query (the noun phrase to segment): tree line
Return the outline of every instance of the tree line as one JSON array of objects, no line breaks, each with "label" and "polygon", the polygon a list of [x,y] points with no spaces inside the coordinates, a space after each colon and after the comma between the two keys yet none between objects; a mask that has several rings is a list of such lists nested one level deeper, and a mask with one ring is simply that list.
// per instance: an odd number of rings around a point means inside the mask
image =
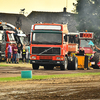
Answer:
[{"label": "tree line", "polygon": [[73,6],[74,5],[76,9],[73,11],[77,14],[76,18],[77,24],[78,22],[77,30],[82,32],[83,31],[87,30],[89,32],[94,32],[94,42],[97,43],[97,42],[100,43],[100,0],[76,0],[77,2],[75,5],[73,2]]}]

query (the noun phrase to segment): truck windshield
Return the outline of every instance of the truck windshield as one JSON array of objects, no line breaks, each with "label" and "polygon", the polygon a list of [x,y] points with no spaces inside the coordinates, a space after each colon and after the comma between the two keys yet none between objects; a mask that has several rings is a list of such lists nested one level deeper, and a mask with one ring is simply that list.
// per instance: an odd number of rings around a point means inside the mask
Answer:
[{"label": "truck windshield", "polygon": [[60,33],[33,33],[32,43],[35,44],[61,44],[62,42],[62,34]]},{"label": "truck windshield", "polygon": [[80,40],[80,47],[90,47],[89,42],[91,41],[89,40]]},{"label": "truck windshield", "polygon": [[12,34],[10,33],[8,34],[9,40],[14,41],[15,40],[14,37],[13,32]]}]

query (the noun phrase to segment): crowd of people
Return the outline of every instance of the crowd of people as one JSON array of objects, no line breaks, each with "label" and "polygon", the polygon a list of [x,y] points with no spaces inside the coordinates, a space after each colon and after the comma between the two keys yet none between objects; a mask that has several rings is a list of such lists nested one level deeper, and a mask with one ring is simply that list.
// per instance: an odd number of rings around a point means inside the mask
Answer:
[{"label": "crowd of people", "polygon": [[26,63],[24,62],[29,63],[30,55],[30,48],[29,44],[26,48],[25,43],[21,48],[21,46],[20,42],[17,46],[17,43],[13,44],[9,43],[9,44],[7,48],[8,57],[7,58],[7,63],[13,63],[18,64],[19,62],[20,57],[21,58],[23,63]]}]

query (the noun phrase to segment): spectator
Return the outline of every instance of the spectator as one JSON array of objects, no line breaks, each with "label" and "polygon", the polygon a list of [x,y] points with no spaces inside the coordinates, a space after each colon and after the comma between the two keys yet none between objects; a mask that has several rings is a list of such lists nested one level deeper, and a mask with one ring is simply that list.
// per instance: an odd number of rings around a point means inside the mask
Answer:
[{"label": "spectator", "polygon": [[26,50],[25,45],[23,45],[22,54],[22,58],[23,64],[26,60]]},{"label": "spectator", "polygon": [[27,48],[28,55],[27,59],[27,63],[29,63],[30,55],[30,45],[28,45]]},{"label": "spectator", "polygon": [[13,54],[12,63],[14,62],[14,59],[16,64],[16,59],[18,48],[17,49],[17,44],[16,42],[12,49],[13,50]]},{"label": "spectator", "polygon": [[7,64],[8,62],[11,63],[11,59],[12,49],[11,43],[10,42],[7,48],[8,53]]},{"label": "spectator", "polygon": [[17,58],[17,63],[19,63],[19,59],[21,56],[21,44],[19,42],[17,49],[18,47]]},{"label": "spectator", "polygon": [[80,56],[81,55],[84,55],[85,53],[83,46],[79,51]]}]

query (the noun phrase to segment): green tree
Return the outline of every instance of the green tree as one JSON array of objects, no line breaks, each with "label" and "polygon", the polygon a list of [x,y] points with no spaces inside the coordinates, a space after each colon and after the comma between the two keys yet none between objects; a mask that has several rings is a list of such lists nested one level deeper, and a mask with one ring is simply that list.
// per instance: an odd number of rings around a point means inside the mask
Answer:
[{"label": "green tree", "polygon": [[[78,24],[77,29],[80,31],[85,31],[86,30],[90,32],[94,32],[94,35],[98,37],[99,35],[100,37],[100,0],[77,0],[77,4],[75,4],[73,5],[77,7],[76,8],[75,12],[77,13],[77,17],[76,18]],[[100,38],[99,41],[100,43]]]},{"label": "green tree", "polygon": [[77,0],[77,4],[75,4],[76,8],[77,16],[77,20],[78,24],[77,29],[80,31],[85,31],[86,30],[94,32],[97,34],[100,32],[100,13],[99,15],[100,11],[100,0]]}]

